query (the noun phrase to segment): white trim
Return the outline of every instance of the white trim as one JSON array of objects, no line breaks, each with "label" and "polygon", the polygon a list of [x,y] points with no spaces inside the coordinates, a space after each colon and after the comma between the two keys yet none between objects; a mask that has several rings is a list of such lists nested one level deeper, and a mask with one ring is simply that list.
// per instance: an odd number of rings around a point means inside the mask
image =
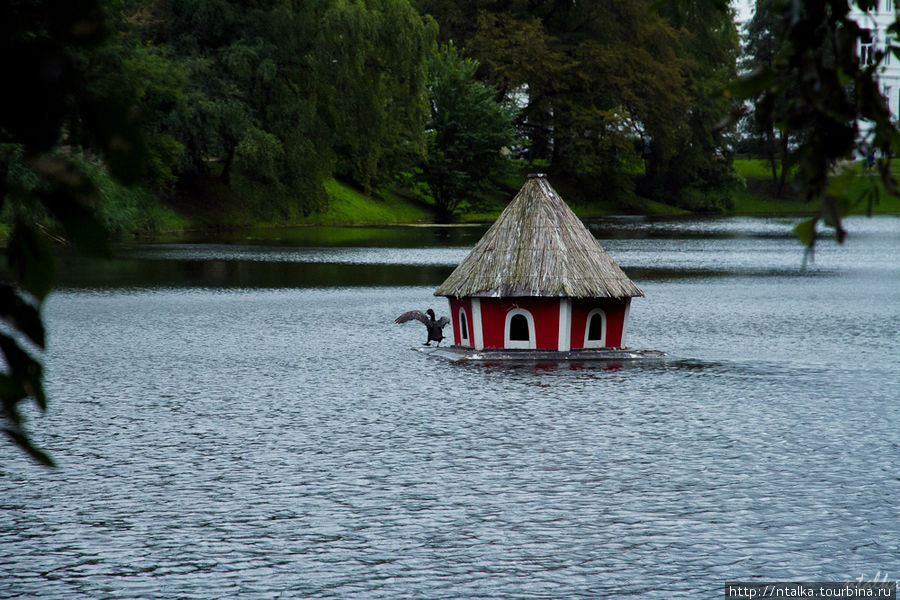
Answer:
[{"label": "white trim", "polygon": [[627,298],[623,320],[622,328],[622,332],[620,344],[621,348],[626,348],[626,334],[629,317],[631,302],[631,298]]},{"label": "white trim", "polygon": [[[459,345],[471,346],[469,329],[470,329],[465,309],[466,308],[460,307],[458,311],[460,338]],[[466,335],[463,335],[464,331]]]},{"label": "white trim", "polygon": [[560,299],[559,321],[558,344],[558,351],[571,351],[571,327],[572,305],[571,299],[565,298]]},{"label": "white trim", "polygon": [[[504,330],[504,348],[513,349],[536,349],[535,328],[534,319],[531,313],[525,309],[517,308],[509,311],[506,315]],[[528,326],[529,340],[510,340],[510,326],[512,318],[518,315],[525,316]]]},{"label": "white trim", "polygon": [[483,350],[484,348],[482,320],[480,302],[480,298],[472,298],[472,309],[473,313],[472,324],[474,340],[474,346],[475,350]]},{"label": "white trim", "polygon": [[[605,311],[599,308],[595,308],[588,313],[585,324],[584,341],[584,348],[602,348],[606,347],[607,327],[608,319]],[[592,318],[598,314],[602,316],[601,335],[600,340],[589,340],[589,336]]]}]

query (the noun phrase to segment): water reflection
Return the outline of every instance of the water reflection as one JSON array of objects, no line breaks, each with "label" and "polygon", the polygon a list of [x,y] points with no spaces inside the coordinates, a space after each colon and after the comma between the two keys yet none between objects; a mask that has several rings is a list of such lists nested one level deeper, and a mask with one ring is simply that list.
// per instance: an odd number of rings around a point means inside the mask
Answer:
[{"label": "water reflection", "polygon": [[59,279],[62,288],[156,288],[160,287],[237,288],[294,288],[362,286],[433,285],[448,277],[454,266],[423,266],[396,264],[372,264],[228,260],[147,259],[120,255],[114,259],[102,261],[73,257],[65,257]]},{"label": "water reflection", "polygon": [[[61,277],[62,286],[71,288],[160,287],[223,287],[278,288],[346,286],[439,285],[483,234],[484,226],[453,227],[309,228],[221,234],[221,238],[199,237],[176,242],[123,244],[112,261],[92,261],[73,256],[65,257]],[[851,238],[841,247],[827,239],[820,241],[814,262],[804,266],[803,249],[791,232],[790,223],[749,219],[696,219],[659,222],[607,221],[592,224],[594,233],[629,276],[636,281],[710,278],[787,276],[792,277],[833,276],[890,261],[898,218],[850,219]]]},{"label": "water reflection", "polygon": [[486,229],[486,225],[475,224],[455,226],[362,226],[265,228],[244,230],[205,232],[191,232],[163,241],[167,243],[175,243],[188,245],[223,244],[228,246],[249,245],[271,248],[276,247],[380,247],[419,248],[449,246],[471,246],[478,240]]}]

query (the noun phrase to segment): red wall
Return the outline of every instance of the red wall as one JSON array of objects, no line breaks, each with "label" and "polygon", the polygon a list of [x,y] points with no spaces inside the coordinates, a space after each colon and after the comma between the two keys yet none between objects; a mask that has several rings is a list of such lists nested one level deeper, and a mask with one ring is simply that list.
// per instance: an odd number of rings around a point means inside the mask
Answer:
[{"label": "red wall", "polygon": [[626,312],[630,299],[572,299],[571,349],[583,348],[584,344],[587,315],[595,308],[603,309],[607,318],[605,347],[622,347],[622,334],[624,329]]},{"label": "red wall", "polygon": [[474,348],[473,314],[470,299],[466,298],[461,299],[457,298],[448,298],[450,304],[453,344],[456,345],[461,345],[461,328],[459,320],[459,312],[460,308],[464,309],[466,313],[467,325],[467,330],[469,334],[469,346]]},{"label": "red wall", "polygon": [[[480,298],[484,347],[499,349],[504,348],[504,331],[506,315],[511,310],[518,308],[527,310],[532,314],[535,325],[536,348],[558,350],[560,298]],[[607,319],[606,334],[606,347],[621,347],[627,307],[631,299],[572,299],[570,349],[583,349],[587,316],[595,307],[604,310]],[[469,345],[473,347],[476,342],[471,298],[448,298],[451,314],[453,343],[460,346],[461,336],[459,317],[460,308],[465,309],[468,322]]]},{"label": "red wall", "polygon": [[481,308],[485,348],[504,348],[504,332],[506,315],[511,309],[520,308],[529,311],[533,316],[535,327],[536,349],[557,349],[558,344],[559,310],[560,302],[559,298],[481,298]]}]

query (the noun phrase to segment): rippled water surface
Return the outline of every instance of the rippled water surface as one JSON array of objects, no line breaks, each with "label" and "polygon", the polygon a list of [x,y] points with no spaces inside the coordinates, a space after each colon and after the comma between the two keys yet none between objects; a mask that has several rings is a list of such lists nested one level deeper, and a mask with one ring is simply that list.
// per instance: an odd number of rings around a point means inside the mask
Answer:
[{"label": "rippled water surface", "polygon": [[900,573],[900,406],[900,297],[900,218],[851,219],[848,243],[821,242],[814,262],[802,268],[803,253],[786,223],[744,219],[651,223],[626,221],[597,223],[592,230],[647,294],[632,305],[628,344],[670,353],[663,361],[601,364],[457,365],[414,350],[425,340],[424,327],[391,322],[403,310],[432,307],[446,314],[446,301],[430,294],[481,235],[481,229],[300,231],[278,239],[130,245],[111,263],[67,262],[63,288],[47,304],[50,344],[46,359],[50,411],[29,421],[36,438],[60,463],[55,472],[34,466],[7,444],[0,445],[0,598],[96,599],[343,598],[721,598],[725,582],[737,580],[848,581]]}]

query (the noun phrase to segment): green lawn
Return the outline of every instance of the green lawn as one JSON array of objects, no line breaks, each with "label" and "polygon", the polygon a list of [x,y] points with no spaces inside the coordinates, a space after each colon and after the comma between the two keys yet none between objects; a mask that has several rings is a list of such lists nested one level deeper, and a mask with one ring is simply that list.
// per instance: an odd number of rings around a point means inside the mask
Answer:
[{"label": "green lawn", "polygon": [[[377,225],[431,223],[435,221],[435,212],[427,202],[387,189],[380,189],[369,197],[357,188],[333,178],[324,184],[330,200],[327,210],[302,217],[295,217],[289,222],[269,223],[280,226],[303,225],[341,225],[370,224]],[[803,202],[795,198],[775,199],[769,194],[771,175],[768,163],[763,160],[735,160],[735,169],[747,182],[746,187],[733,192],[733,209],[729,214],[755,216],[799,216],[816,214],[819,209],[816,203]],[[853,214],[866,213],[865,195],[877,194],[879,201],[873,208],[874,214],[900,213],[900,199],[886,194],[879,178],[863,171],[861,164],[851,165],[847,171],[855,175],[838,180],[837,185],[845,185],[849,196],[860,200]],[[476,208],[456,215],[456,220],[462,222],[489,222],[495,219],[519,189],[528,170],[535,170],[534,166],[520,165],[518,169],[511,170],[498,189],[483,198]],[[192,225],[203,227],[209,218],[231,226],[264,226],[264,223],[253,223],[253,216],[239,212],[229,215],[227,203],[218,203],[208,210],[184,215]],[[621,208],[608,203],[579,204],[577,191],[562,185],[559,191],[572,205],[573,210],[583,218],[620,214]],[[640,214],[670,216],[691,214],[686,210],[658,202],[643,199],[631,210]],[[900,180],[900,164],[893,168]],[[175,225],[170,228],[176,230],[182,228]]]},{"label": "green lawn", "polygon": [[335,179],[331,179],[325,183],[326,192],[330,199],[329,206],[324,212],[314,213],[301,219],[300,224],[330,225],[368,223],[366,224],[387,224],[433,222],[434,214],[428,207],[390,191],[380,190],[377,196],[367,196],[360,191]]},{"label": "green lawn", "polygon": [[[735,191],[733,195],[733,214],[755,216],[792,215],[812,215],[819,211],[818,202],[805,202],[795,196],[778,199],[772,197],[769,192],[771,188],[771,170],[768,162],[763,160],[734,160],[735,171],[745,179],[747,184],[745,189]],[[868,198],[878,199],[872,207],[872,212],[877,214],[900,213],[900,198],[888,195],[880,179],[877,174],[866,172],[861,162],[847,163],[842,174],[831,178],[830,188],[833,193],[845,192],[853,208],[850,214],[864,214],[868,211]],[[895,160],[892,164],[892,173],[900,181],[900,164]]]}]

